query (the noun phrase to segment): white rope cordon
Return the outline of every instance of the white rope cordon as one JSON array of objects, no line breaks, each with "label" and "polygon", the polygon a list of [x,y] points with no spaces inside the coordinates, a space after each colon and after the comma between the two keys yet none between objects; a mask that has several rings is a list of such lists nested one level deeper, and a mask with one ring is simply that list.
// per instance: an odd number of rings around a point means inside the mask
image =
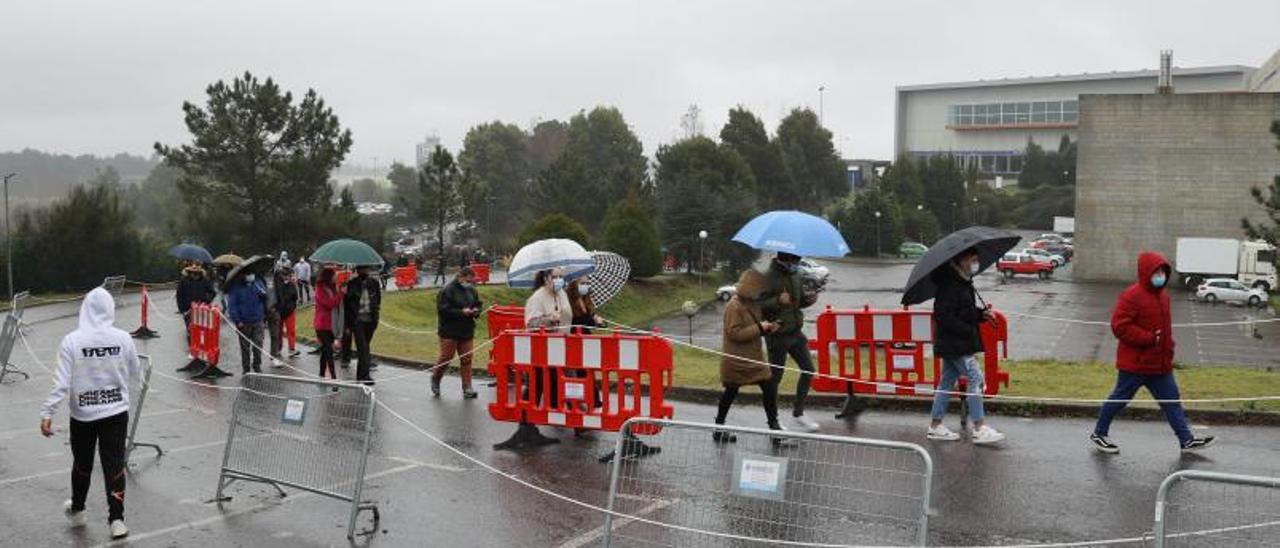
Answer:
[{"label": "white rope cordon", "polygon": [[[879,386],[892,381],[876,381],[848,378],[814,371],[810,372],[798,368],[745,358],[713,349],[692,344],[667,334],[635,328],[605,318],[606,322],[619,328],[596,328],[600,330],[653,336],[664,339],[675,344],[722,357],[728,357],[739,361],[802,374],[808,374],[815,377],[870,386]],[[1111,403],[1151,402],[1156,403],[1195,403],[1199,404],[1216,403],[1233,403],[1255,401],[1280,401],[1280,396],[1234,397],[1230,398],[1184,399],[1165,400],[1159,399],[1089,399],[1043,396],[1018,396],[997,394],[993,395],[980,394],[984,399],[1032,402],[1096,404]],[[941,393],[956,396],[975,396],[966,392],[931,389],[929,395]],[[879,394],[857,394],[860,396],[878,398],[885,397]]]}]

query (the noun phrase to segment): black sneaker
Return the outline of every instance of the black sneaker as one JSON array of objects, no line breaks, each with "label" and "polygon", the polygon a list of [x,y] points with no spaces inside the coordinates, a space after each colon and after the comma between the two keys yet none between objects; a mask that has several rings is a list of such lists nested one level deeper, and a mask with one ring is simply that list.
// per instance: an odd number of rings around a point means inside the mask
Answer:
[{"label": "black sneaker", "polygon": [[1213,436],[1207,436],[1202,438],[1194,438],[1189,442],[1182,444],[1181,449],[1185,452],[1197,451],[1208,447],[1213,444],[1216,438]]},{"label": "black sneaker", "polygon": [[433,396],[438,398],[441,394],[441,378],[437,377],[433,375],[431,379],[430,389]]},{"label": "black sneaker", "polygon": [[1111,442],[1107,437],[1095,433],[1090,435],[1090,440],[1098,451],[1109,454],[1116,454],[1120,452],[1119,446]]},{"label": "black sneaker", "polygon": [[464,389],[462,395],[463,399],[475,399],[478,397],[478,393],[473,390],[469,389]]},{"label": "black sneaker", "polygon": [[735,434],[725,431],[717,430],[713,432],[713,442],[719,444],[736,443],[737,439]]}]

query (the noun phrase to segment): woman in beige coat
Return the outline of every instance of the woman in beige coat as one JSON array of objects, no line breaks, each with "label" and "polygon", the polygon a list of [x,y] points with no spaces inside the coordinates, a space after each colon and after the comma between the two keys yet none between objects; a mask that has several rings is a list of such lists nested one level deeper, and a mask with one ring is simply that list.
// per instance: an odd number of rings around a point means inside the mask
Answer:
[{"label": "woman in beige coat", "polygon": [[[721,360],[721,381],[724,387],[715,420],[716,424],[724,424],[729,410],[741,386],[754,384],[760,386],[769,429],[781,430],[777,417],[777,387],[772,381],[770,367],[765,360],[762,348],[762,337],[778,328],[777,324],[763,319],[758,299],[768,286],[764,275],[754,270],[748,269],[742,273],[735,287],[736,293],[725,308],[722,349],[725,355]],[[729,432],[715,431],[712,438],[718,443],[733,443],[737,438]]]}]

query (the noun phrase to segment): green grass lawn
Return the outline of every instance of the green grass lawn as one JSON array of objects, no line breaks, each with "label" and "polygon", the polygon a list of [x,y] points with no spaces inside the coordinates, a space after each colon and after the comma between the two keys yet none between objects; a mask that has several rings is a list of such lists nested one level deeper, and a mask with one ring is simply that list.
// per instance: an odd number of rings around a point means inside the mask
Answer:
[{"label": "green grass lawn", "polygon": [[[385,325],[379,327],[372,349],[375,353],[415,361],[430,361],[436,359],[439,346],[435,331],[437,324],[435,301],[438,290],[418,289],[384,294],[381,316],[382,321],[407,330],[429,332],[422,334],[400,332]],[[678,311],[686,300],[705,302],[714,297],[715,278],[709,275],[704,278],[700,289],[698,277],[685,275],[669,275],[629,282],[620,294],[599,310],[600,314],[614,321],[640,328],[648,328],[655,321]],[[522,305],[531,293],[527,290],[514,289],[503,286],[486,285],[477,288],[485,307],[495,304],[509,304]],[[302,333],[312,338],[312,309],[308,308],[299,312],[298,324]],[[477,342],[489,339],[487,320],[483,315],[477,325]],[[478,352],[474,363],[481,368],[487,364],[487,352]]]},{"label": "green grass lawn", "polygon": [[[1111,364],[1062,362],[1046,360],[1006,361],[1001,368],[1010,373],[1010,385],[999,390],[1001,394],[1035,397],[1101,399],[1107,396],[1115,381],[1115,369]],[[438,351],[438,340],[436,336],[435,290],[415,290],[385,294],[381,319],[398,327],[429,333],[411,334],[397,331],[386,326],[380,327],[373,345],[375,353],[421,362],[434,360]],[[677,312],[686,300],[706,301],[713,293],[715,281],[705,279],[701,290],[695,277],[675,275],[631,282],[617,298],[601,309],[601,314],[614,321],[643,328],[658,319]],[[1280,374],[1234,367],[1188,366],[1176,371],[1184,399],[1199,399],[1280,395]],[[719,388],[719,356],[712,353],[678,344],[675,348],[675,384],[687,387]],[[496,286],[484,286],[478,289],[485,304],[522,304],[529,291]],[[1280,411],[1280,401],[1187,405],[1192,409]],[[799,373],[787,371],[781,393],[792,393]],[[299,326],[311,326],[312,310],[300,311]],[[477,341],[487,340],[487,322],[482,318],[478,327]],[[487,365],[487,351],[475,355],[475,365],[481,369]],[[1139,399],[1150,399],[1144,391],[1139,394]],[[1155,406],[1139,402],[1134,405]],[[310,334],[309,327],[301,332]]]}]

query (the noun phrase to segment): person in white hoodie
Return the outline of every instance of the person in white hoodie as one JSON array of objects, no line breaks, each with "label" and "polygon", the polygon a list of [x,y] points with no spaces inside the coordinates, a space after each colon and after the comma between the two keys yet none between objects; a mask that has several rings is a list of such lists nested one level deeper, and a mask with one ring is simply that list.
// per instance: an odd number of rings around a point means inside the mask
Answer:
[{"label": "person in white hoodie", "polygon": [[70,443],[73,456],[72,478],[72,498],[64,503],[64,511],[73,526],[83,526],[85,522],[85,503],[90,485],[96,444],[103,469],[109,513],[108,522],[113,540],[127,536],[128,530],[123,520],[130,379],[139,374],[140,364],[132,336],[114,326],[114,300],[104,288],[96,288],[88,293],[81,306],[78,328],[65,336],[61,343],[53,390],[41,409],[40,432],[47,437],[53,436],[52,418],[57,407],[69,396],[70,420]]}]

